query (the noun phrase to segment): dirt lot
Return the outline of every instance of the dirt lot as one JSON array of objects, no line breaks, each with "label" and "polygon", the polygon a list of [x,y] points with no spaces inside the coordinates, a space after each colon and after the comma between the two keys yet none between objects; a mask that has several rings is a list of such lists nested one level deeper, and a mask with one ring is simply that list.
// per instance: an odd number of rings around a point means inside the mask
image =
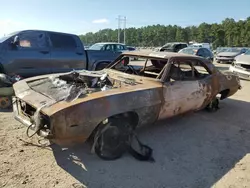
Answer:
[{"label": "dirt lot", "polygon": [[[75,187],[80,188],[85,187],[110,188],[114,187],[135,188],[160,188],[164,187],[169,188],[205,188],[209,187],[222,188],[236,188],[250,187],[250,116],[249,112],[250,108],[250,82],[242,81],[243,89],[231,98],[221,102],[219,111],[214,113],[210,113],[203,111],[196,113],[187,114],[164,122],[159,123],[153,127],[148,127],[139,131],[139,135],[142,141],[150,146],[154,149],[154,153],[155,163],[140,162],[128,155],[116,161],[102,161],[97,156],[90,154],[90,150],[87,144],[80,145],[73,148],[63,150],[54,145],[44,148],[38,147],[38,138],[34,136],[31,140],[25,136],[26,127],[13,120],[11,112],[0,112],[0,187],[15,188],[20,188],[24,187],[33,188],[48,188],[52,187],[65,188]],[[226,69],[225,66],[219,65],[221,69]],[[47,141],[41,141],[43,144]]]}]

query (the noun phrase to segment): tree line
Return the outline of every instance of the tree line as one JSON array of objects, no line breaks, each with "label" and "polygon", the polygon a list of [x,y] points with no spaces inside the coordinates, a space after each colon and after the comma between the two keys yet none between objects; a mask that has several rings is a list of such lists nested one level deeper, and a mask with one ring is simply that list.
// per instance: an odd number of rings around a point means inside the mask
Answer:
[{"label": "tree line", "polygon": [[[132,27],[126,29],[126,44],[133,46],[154,47],[161,46],[169,42],[186,42],[193,41],[205,43],[212,43],[213,48],[224,46],[249,47],[250,45],[250,16],[246,20],[242,20],[236,21],[231,18],[227,18],[220,23],[216,23],[210,24],[206,23],[202,23],[198,26],[181,27],[176,25],[154,25],[137,28]],[[99,42],[118,42],[118,30],[108,29],[103,29],[95,33],[91,32],[79,36],[82,41],[85,45],[90,45]],[[123,30],[120,30],[120,41],[123,42]]]}]

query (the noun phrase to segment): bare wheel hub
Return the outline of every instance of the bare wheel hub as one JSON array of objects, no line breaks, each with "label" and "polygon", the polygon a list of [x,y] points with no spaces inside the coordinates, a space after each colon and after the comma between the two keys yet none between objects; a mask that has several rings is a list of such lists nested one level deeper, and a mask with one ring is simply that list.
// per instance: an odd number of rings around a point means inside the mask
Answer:
[{"label": "bare wheel hub", "polygon": [[11,102],[11,98],[7,97],[0,97],[0,107],[1,109],[5,109],[10,107],[12,103]]}]

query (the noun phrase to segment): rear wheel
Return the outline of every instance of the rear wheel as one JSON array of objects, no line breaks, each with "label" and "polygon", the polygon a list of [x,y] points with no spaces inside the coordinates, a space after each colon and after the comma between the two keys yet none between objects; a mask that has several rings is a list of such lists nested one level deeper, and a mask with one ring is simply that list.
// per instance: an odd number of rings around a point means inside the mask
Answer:
[{"label": "rear wheel", "polygon": [[214,98],[206,107],[205,109],[209,112],[214,112],[218,110],[219,108],[219,102],[218,98]]}]

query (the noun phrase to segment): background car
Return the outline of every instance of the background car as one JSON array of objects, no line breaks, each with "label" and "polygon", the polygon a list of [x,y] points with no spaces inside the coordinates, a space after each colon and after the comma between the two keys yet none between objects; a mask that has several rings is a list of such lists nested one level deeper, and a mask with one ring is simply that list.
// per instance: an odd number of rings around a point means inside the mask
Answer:
[{"label": "background car", "polygon": [[204,48],[211,49],[211,47],[209,43],[194,43],[189,46],[190,47],[195,47]]},{"label": "background car", "polygon": [[126,46],[129,51],[134,51],[138,49],[135,47],[130,46]]},{"label": "background car", "polygon": [[218,53],[226,51],[229,47],[217,47],[213,52],[216,56]]},{"label": "background car", "polygon": [[214,58],[213,54],[209,49],[205,48],[201,47],[203,48],[197,47],[188,47],[186,48],[185,48],[179,51],[178,53],[183,53],[188,54],[195,55],[208,59],[212,62],[213,62]]},{"label": "background car", "polygon": [[163,46],[158,50],[162,52],[164,51],[169,52],[177,52],[182,49],[188,47],[188,44],[187,43],[177,42],[170,42],[172,43],[168,43]]},{"label": "background car", "polygon": [[121,43],[104,42],[102,43],[96,43],[89,47],[89,50],[97,50],[106,51],[121,52],[128,51],[128,50],[127,46]]},{"label": "background car", "polygon": [[248,49],[244,54],[240,55],[237,56],[233,62],[229,69],[230,71],[236,74],[241,78],[250,80],[250,49]]},{"label": "background car", "polygon": [[223,63],[221,62],[229,63],[227,62],[231,63],[233,62],[235,57],[246,52],[247,50],[246,48],[242,48],[232,47],[233,48],[228,48],[226,51],[218,53],[218,55],[216,57],[216,62],[218,63]]}]

